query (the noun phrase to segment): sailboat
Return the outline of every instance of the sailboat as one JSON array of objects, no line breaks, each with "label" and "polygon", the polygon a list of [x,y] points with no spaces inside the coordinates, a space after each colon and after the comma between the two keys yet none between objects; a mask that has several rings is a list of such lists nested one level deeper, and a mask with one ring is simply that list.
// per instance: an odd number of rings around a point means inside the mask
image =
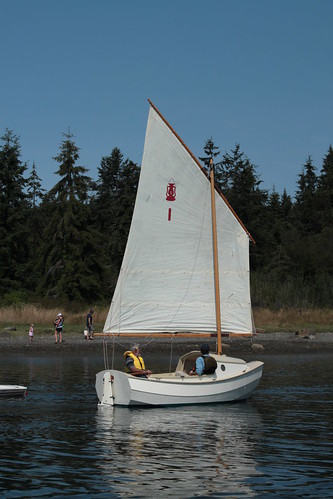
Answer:
[{"label": "sailboat", "polygon": [[23,397],[27,395],[27,387],[18,385],[10,385],[6,384],[8,385],[0,385],[0,398],[5,397],[11,398],[12,397]]},{"label": "sailboat", "polygon": [[124,337],[170,336],[183,337],[217,337],[217,352],[212,354],[218,366],[213,374],[194,376],[188,375],[200,351],[188,352],[179,359],[174,373],[155,373],[146,378],[138,377],[113,369],[107,369],[97,373],[95,386],[100,405],[143,406],[160,406],[228,402],[248,398],[258,384],[262,375],[263,363],[259,361],[248,362],[225,355],[222,351],[222,336],[227,334],[242,335],[254,335],[250,291],[249,260],[249,243],[251,236],[228,202],[214,185],[214,169],[212,163],[209,174],[150,100],[150,106],[138,190],[128,239],[116,287],[103,330],[104,335]]}]

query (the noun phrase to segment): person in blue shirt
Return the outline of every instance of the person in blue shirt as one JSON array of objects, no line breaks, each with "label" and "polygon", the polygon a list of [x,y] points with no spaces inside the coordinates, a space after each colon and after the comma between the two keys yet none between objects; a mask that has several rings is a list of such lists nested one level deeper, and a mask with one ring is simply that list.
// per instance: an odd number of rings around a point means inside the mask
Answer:
[{"label": "person in blue shirt", "polygon": [[189,375],[194,375],[213,374],[217,368],[217,364],[215,358],[209,355],[209,344],[201,344],[200,350],[202,355],[197,358],[195,366],[189,373]]}]

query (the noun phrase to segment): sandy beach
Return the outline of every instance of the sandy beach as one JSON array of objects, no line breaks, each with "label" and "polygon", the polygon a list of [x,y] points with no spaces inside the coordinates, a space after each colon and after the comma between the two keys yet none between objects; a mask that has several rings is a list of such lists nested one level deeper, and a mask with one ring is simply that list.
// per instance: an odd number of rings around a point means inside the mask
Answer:
[{"label": "sandy beach", "polygon": [[[53,332],[36,334],[31,344],[27,335],[20,335],[16,331],[2,330],[0,334],[0,354],[15,353],[19,356],[28,355],[59,354],[76,356],[100,352],[103,356],[103,343],[107,342],[108,351],[111,352],[114,343],[115,352],[123,352],[134,342],[139,342],[146,355],[158,349],[169,350],[171,343],[174,352],[179,355],[190,349],[196,350],[202,342],[199,338],[188,339],[180,338],[152,339],[148,337],[139,340],[135,338],[107,337],[96,335],[92,341],[86,340],[83,334],[67,332],[63,334],[63,342],[55,344]],[[290,354],[333,353],[333,332],[318,333],[311,331],[299,331],[301,332],[260,333],[252,337],[222,337],[223,352],[231,356],[240,356],[266,354],[272,354],[283,355]],[[209,342],[211,351],[215,351],[215,339],[211,338]]]}]

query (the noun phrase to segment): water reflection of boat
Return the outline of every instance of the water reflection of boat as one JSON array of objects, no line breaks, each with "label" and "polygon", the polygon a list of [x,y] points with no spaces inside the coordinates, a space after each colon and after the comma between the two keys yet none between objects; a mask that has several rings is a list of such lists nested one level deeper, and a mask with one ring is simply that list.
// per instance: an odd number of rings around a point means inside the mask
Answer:
[{"label": "water reflection of boat", "polygon": [[27,393],[27,387],[18,385],[0,385],[0,397],[2,398],[9,397],[7,398],[18,397],[22,397],[26,395]]},{"label": "water reflection of boat", "polygon": [[226,495],[239,494],[249,497],[255,494],[248,485],[248,477],[261,474],[256,470],[255,451],[255,442],[259,441],[260,417],[256,409],[246,402],[239,404],[230,404],[214,406],[175,407],[167,407],[162,410],[154,408],[148,410],[144,408],[102,407],[96,414],[97,429],[96,434],[97,443],[103,456],[102,473],[110,477],[115,493],[121,493],[129,487],[133,490],[138,485],[141,497],[172,495],[176,497],[187,497],[197,495],[214,495],[222,492]]},{"label": "water reflection of boat", "polygon": [[262,374],[263,363],[258,361],[247,362],[222,355],[222,334],[252,335],[254,331],[252,316],[249,277],[249,234],[224,197],[214,186],[213,163],[208,174],[151,102],[140,179],[130,231],[119,277],[104,328],[104,334],[119,336],[168,336],[217,337],[217,353],[213,355],[217,364],[215,373],[202,376],[188,376],[195,360],[201,353],[196,351],[181,357],[174,373],[154,374],[147,379],[107,368],[96,375],[96,390],[101,405],[124,405],[122,406],[201,404],[239,400],[249,397],[258,384]]}]

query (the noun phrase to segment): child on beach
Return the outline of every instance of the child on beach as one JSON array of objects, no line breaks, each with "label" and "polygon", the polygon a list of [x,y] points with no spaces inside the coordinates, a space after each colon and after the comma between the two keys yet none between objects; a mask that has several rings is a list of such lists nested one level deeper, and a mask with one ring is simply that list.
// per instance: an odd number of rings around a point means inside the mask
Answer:
[{"label": "child on beach", "polygon": [[58,333],[59,335],[59,343],[63,342],[62,341],[62,336],[64,320],[62,313],[58,313],[57,317],[54,322],[55,330],[55,343],[58,343]]},{"label": "child on beach", "polygon": [[29,333],[29,342],[33,342],[34,334],[34,324],[30,324]]}]

